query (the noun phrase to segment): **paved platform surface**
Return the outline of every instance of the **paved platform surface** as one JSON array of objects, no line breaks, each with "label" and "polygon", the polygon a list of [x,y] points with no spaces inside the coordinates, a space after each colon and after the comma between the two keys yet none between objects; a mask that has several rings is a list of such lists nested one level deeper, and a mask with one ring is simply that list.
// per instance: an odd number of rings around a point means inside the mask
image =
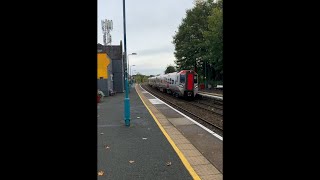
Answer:
[{"label": "paved platform surface", "polygon": [[123,114],[124,104],[124,93],[119,93],[114,96],[105,97],[102,102],[98,104],[98,129],[97,133],[98,139],[98,179],[101,180],[110,179],[114,180],[121,179],[161,179],[184,180],[193,179],[189,172],[184,165],[179,157],[146,108],[139,97],[136,91],[133,88],[130,93],[131,115],[131,126],[127,128],[124,124]]},{"label": "paved platform surface", "polygon": [[98,179],[193,179],[203,179],[218,180],[222,179],[222,138],[202,128],[192,121],[188,119],[183,115],[172,109],[162,102],[144,90],[138,85],[132,87],[130,92],[131,116],[131,123],[130,127],[125,127],[123,118],[124,100],[124,94],[120,93],[114,96],[106,97],[98,106]]}]

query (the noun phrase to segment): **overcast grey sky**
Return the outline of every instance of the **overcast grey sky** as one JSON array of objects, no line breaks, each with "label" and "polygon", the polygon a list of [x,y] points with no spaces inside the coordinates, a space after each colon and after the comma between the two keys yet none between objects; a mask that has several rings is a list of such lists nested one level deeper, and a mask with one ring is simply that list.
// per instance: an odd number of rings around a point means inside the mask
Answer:
[{"label": "overcast grey sky", "polygon": [[[132,68],[132,74],[136,70],[142,74],[151,75],[162,74],[168,64],[174,65],[174,46],[172,43],[173,37],[186,14],[186,10],[193,8],[193,0],[126,0],[126,26],[127,50],[128,54],[132,53],[136,53],[139,55],[129,55],[129,61],[130,65],[137,65]],[[122,0],[98,0],[98,43],[103,44],[103,36],[101,28],[101,20],[108,19],[113,21],[113,31],[111,31],[112,41],[112,45],[119,45],[120,41],[124,39],[123,34],[123,8]]]}]

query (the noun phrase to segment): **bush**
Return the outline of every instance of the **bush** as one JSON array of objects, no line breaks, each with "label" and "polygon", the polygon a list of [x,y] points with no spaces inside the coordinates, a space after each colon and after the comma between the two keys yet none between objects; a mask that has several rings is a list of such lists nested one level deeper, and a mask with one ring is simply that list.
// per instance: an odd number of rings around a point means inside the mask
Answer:
[{"label": "bush", "polygon": [[214,87],[217,87],[217,85],[223,85],[223,81],[215,81],[213,80],[207,83],[210,84]]}]

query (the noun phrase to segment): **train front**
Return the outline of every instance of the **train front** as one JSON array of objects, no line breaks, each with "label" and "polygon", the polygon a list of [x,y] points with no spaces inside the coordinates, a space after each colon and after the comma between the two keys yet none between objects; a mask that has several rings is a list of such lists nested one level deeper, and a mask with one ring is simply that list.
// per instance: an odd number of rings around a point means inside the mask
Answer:
[{"label": "train front", "polygon": [[197,73],[192,70],[183,70],[179,72],[180,76],[180,81],[179,88],[184,97],[195,97],[198,92],[198,77]]}]

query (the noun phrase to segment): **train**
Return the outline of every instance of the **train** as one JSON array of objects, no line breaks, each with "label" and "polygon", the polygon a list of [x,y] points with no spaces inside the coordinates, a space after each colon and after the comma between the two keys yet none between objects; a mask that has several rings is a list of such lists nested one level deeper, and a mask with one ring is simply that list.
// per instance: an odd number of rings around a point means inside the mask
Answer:
[{"label": "train", "polygon": [[195,71],[191,70],[182,70],[179,72],[175,72],[157,76],[148,78],[148,85],[154,88],[156,88],[163,92],[165,92],[173,95],[177,97],[180,97],[193,98],[197,95],[198,91],[198,75]]}]

